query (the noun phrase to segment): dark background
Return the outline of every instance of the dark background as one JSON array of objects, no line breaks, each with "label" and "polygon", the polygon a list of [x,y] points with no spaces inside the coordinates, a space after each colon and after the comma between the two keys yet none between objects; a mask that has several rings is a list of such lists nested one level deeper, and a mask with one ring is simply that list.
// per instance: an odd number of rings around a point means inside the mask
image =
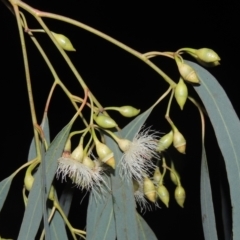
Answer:
[{"label": "dark background", "polygon": [[[232,1],[227,4],[219,2],[216,4],[212,1],[196,1],[191,3],[167,1],[151,1],[140,3],[117,1],[112,2],[102,1],[81,1],[77,0],[65,1],[54,0],[50,1],[43,0],[39,1],[25,1],[36,8],[70,17],[95,28],[115,38],[142,53],[149,51],[175,51],[180,48],[187,47],[197,48],[206,47],[214,49],[222,59],[220,67],[208,69],[219,81],[227,93],[238,115],[240,114],[238,75],[240,49],[238,32],[240,11],[238,1]],[[167,84],[151,69],[139,60],[115,46],[84,30],[54,20],[44,19],[51,31],[67,35],[78,52],[68,54],[91,90],[104,106],[113,106],[132,105],[144,111],[166,90]],[[1,30],[0,34],[1,58],[1,65],[0,86],[1,92],[2,156],[0,162],[0,172],[1,180],[5,178],[26,161],[29,145],[33,135],[25,82],[21,48],[15,18],[7,8],[0,1],[0,14]],[[160,239],[175,239],[176,235],[180,239],[204,239],[202,230],[199,193],[200,163],[201,150],[200,141],[200,122],[198,112],[191,104],[187,103],[182,113],[174,102],[171,117],[188,141],[186,156],[178,154],[172,147],[166,154],[173,159],[182,178],[182,183],[186,190],[187,196],[184,210],[178,207],[173,198],[174,186],[167,178],[166,183],[171,195],[170,208],[166,209],[161,203],[161,209],[152,212],[148,212],[143,216]],[[26,36],[27,48],[38,120],[40,124],[46,99],[53,80],[44,62],[28,37]],[[222,166],[223,162],[210,124],[207,123],[206,146],[208,153],[219,239],[224,239],[219,184],[220,179],[224,181],[226,193],[228,189]],[[21,172],[13,183],[6,205],[0,215],[0,233],[2,237],[16,238],[23,214],[23,203],[21,195],[24,172]],[[52,138],[67,124],[74,112],[72,107],[62,92],[58,88],[50,107],[49,115]],[[53,45],[44,34],[40,33],[36,35],[53,62],[62,80],[74,94],[82,96],[82,92],[75,78],[63,61]],[[84,228],[86,215],[87,197],[79,204],[84,194],[76,189],[72,208],[70,214],[70,219],[74,227]],[[167,103],[166,99],[155,110],[147,122],[147,126],[152,126],[162,132],[168,132],[170,128],[164,118]],[[152,60],[177,82],[178,75],[174,61],[161,57]],[[113,113],[112,115],[122,127],[129,121]],[[38,28],[37,24],[32,17],[26,14],[30,28]],[[190,90],[191,95],[196,96],[194,90]]]}]

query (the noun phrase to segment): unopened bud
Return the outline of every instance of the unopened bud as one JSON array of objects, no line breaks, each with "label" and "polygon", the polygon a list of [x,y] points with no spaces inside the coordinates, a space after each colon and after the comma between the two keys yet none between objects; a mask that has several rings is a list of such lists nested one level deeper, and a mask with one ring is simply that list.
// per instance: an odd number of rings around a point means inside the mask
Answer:
[{"label": "unopened bud", "polygon": [[73,46],[69,39],[65,36],[61,34],[56,34],[58,33],[51,32],[57,41],[60,47],[63,49],[67,51],[76,51]]},{"label": "unopened bud", "polygon": [[170,171],[170,178],[172,182],[176,185],[180,184],[179,183],[180,177],[174,166],[173,162],[171,162],[171,170],[173,171]]},{"label": "unopened bud", "polygon": [[155,183],[159,183],[160,179],[161,181],[162,175],[160,171],[159,167],[156,167],[155,171],[154,172],[153,179]]},{"label": "unopened bud", "polygon": [[157,192],[160,199],[166,206],[167,208],[169,204],[169,193],[167,189],[164,185],[159,185],[157,189]]},{"label": "unopened bud", "polygon": [[28,171],[27,169],[24,180],[24,185],[27,190],[30,191],[32,187],[34,181],[34,177],[32,176],[31,171]]},{"label": "unopened bud", "polygon": [[117,123],[111,118],[107,116],[103,115],[97,115],[99,116],[94,115],[94,119],[99,126],[105,128],[112,128],[117,126]]},{"label": "unopened bud", "polygon": [[98,141],[96,143],[96,150],[99,157],[101,161],[107,164],[113,168],[114,170],[115,168],[115,161],[113,152],[110,150],[108,146]]},{"label": "unopened bud", "polygon": [[149,201],[154,202],[156,201],[156,194],[155,187],[152,181],[147,177],[145,177],[143,183],[143,191],[146,197]]},{"label": "unopened bud", "polygon": [[83,159],[82,164],[90,168],[91,169],[93,169],[95,166],[94,162],[87,156],[84,156]]},{"label": "unopened bud", "polygon": [[176,86],[174,91],[175,97],[176,100],[182,111],[184,106],[184,105],[188,97],[188,91],[187,87],[182,78],[181,77],[177,85]]},{"label": "unopened bud", "polygon": [[71,155],[71,159],[72,158],[77,161],[80,162],[82,162],[84,154],[83,149],[83,145],[81,144],[79,144],[74,150]]},{"label": "unopened bud", "polygon": [[120,107],[117,109],[120,113],[122,115],[125,117],[133,117],[139,114],[140,110],[141,109],[137,109],[131,106],[124,106]]},{"label": "unopened bud", "polygon": [[174,130],[173,128],[174,133],[173,131],[173,146],[181,153],[185,154],[186,146],[186,141],[182,134],[178,131],[179,130],[175,128]]},{"label": "unopened bud", "polygon": [[200,83],[199,79],[195,71],[192,67],[187,64],[180,61],[177,61],[177,64],[180,74],[184,80],[188,81],[192,83]]},{"label": "unopened bud", "polygon": [[184,207],[185,197],[186,199],[186,194],[184,188],[180,185],[176,187],[175,192],[175,198],[178,204],[183,208]]},{"label": "unopened bud", "polygon": [[195,53],[200,60],[205,62],[207,63],[211,63],[220,61],[220,58],[217,53],[212,50],[213,49],[206,48],[202,48],[197,50],[196,51]]},{"label": "unopened bud", "polygon": [[165,150],[172,144],[173,140],[173,131],[170,131],[169,133],[165,135],[161,138],[160,139],[158,143],[157,151],[159,151],[160,152]]}]

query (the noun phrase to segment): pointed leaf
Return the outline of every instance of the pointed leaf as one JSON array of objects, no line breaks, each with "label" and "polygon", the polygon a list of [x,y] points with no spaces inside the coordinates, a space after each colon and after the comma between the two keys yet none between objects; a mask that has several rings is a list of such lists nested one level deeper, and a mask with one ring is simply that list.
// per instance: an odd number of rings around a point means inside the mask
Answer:
[{"label": "pointed leaf", "polygon": [[[67,234],[64,219],[63,221],[62,217],[58,211],[55,211],[54,215],[51,221],[50,225],[51,239],[60,240],[64,240],[68,239],[68,238]],[[55,199],[57,199],[57,194],[55,191]],[[51,212],[51,209],[49,209],[49,212]]]},{"label": "pointed leaf", "polygon": [[144,219],[137,213],[137,217],[139,230],[139,240],[157,240],[157,238],[152,230],[148,225]]},{"label": "pointed leaf", "polygon": [[240,230],[239,226],[240,218],[240,206],[239,202],[240,196],[240,150],[239,146],[240,140],[240,123],[231,103],[228,98],[225,92],[215,78],[207,71],[199,65],[189,61],[185,61],[195,69],[201,81],[201,86],[195,87],[196,91],[200,97],[208,113],[208,115],[212,123],[218,143],[224,159],[229,182],[232,210],[233,238],[235,240],[240,239]]},{"label": "pointed leaf", "polygon": [[[48,145],[50,144],[50,136],[49,123],[48,118],[49,117],[45,116],[42,121],[41,126],[42,130],[43,128],[44,136]],[[36,159],[36,148],[34,138],[33,138],[30,145],[28,156],[28,161],[30,161],[34,159],[35,157]]]},{"label": "pointed leaf", "polygon": [[72,201],[73,195],[73,189],[71,185],[72,184],[67,184],[64,189],[62,193],[60,198],[59,203],[66,216],[68,216],[70,209]]},{"label": "pointed leaf", "polygon": [[113,202],[112,197],[110,193],[107,193],[105,197],[102,201],[100,199],[100,202],[95,200],[93,194],[91,193],[89,201],[88,209],[87,214],[87,240],[111,240],[116,239],[116,236],[115,221],[113,213]]},{"label": "pointed leaf", "polygon": [[133,185],[126,180],[125,181],[120,178],[119,171],[119,162],[122,156],[122,151],[121,153],[118,146],[112,138],[106,136],[106,143],[110,149],[114,152],[114,157],[116,162],[116,166],[115,173],[111,175],[111,181],[113,200],[114,216],[116,223],[117,239],[126,239],[137,240],[139,239],[138,232],[138,225],[136,217],[136,205],[134,196],[133,191]]},{"label": "pointed leaf", "polygon": [[0,182],[0,212],[3,206],[9,191],[12,181],[14,177],[15,176],[11,175],[10,176]]},{"label": "pointed leaf", "polygon": [[68,239],[67,233],[66,230],[65,224],[61,216],[58,211],[56,211],[50,224],[51,239],[60,240],[64,240]]},{"label": "pointed leaf", "polygon": [[[17,240],[30,240],[34,239],[39,227],[42,217],[41,191],[38,190],[41,189],[41,175],[39,169],[35,175],[35,179],[31,190],[29,194],[27,207],[25,211],[19,235]],[[46,192],[49,193],[50,187],[56,171],[57,167],[57,160],[61,155],[66,141],[70,130],[71,126],[70,124],[66,125],[55,138],[52,143],[49,147],[45,155],[46,163]]]},{"label": "pointed leaf", "polygon": [[200,188],[201,194],[201,203],[202,221],[204,233],[204,236],[206,240],[210,239],[212,240],[216,240],[218,239],[217,235],[215,217],[214,209],[212,199],[212,194],[209,175],[207,161],[207,159],[204,145],[202,150],[201,171],[201,190]]}]

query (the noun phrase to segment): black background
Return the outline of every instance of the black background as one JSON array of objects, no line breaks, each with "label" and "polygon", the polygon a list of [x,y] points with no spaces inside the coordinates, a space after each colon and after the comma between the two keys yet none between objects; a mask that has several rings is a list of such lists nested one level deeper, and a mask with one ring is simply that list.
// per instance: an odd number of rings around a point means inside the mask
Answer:
[{"label": "black background", "polygon": [[[238,75],[240,50],[239,43],[239,3],[232,1],[228,3],[220,2],[216,4],[212,1],[179,2],[167,1],[163,2],[151,1],[140,3],[117,1],[112,2],[102,1],[55,0],[49,1],[44,0],[40,1],[25,1],[36,8],[70,17],[95,28],[115,38],[142,53],[149,51],[175,51],[180,48],[187,47],[197,48],[206,47],[214,49],[222,59],[220,67],[208,69],[219,81],[227,93],[238,115],[240,114]],[[84,30],[54,20],[44,19],[51,31],[67,35],[78,52],[68,54],[91,90],[104,106],[113,106],[132,105],[144,111],[166,90],[167,84],[151,69],[139,60],[115,46]],[[24,76],[22,56],[16,22],[14,17],[8,9],[0,2],[0,14],[1,30],[0,34],[1,58],[0,86],[1,94],[2,153],[0,163],[0,175],[3,180],[26,161],[29,145],[33,134]],[[188,141],[186,156],[178,154],[174,149],[170,148],[168,154],[175,162],[182,177],[182,183],[186,190],[187,196],[184,210],[178,207],[173,198],[174,186],[167,178],[166,183],[171,195],[170,208],[166,209],[161,203],[161,209],[152,212],[148,212],[143,216],[160,239],[175,239],[176,235],[180,239],[203,239],[201,220],[199,192],[200,160],[201,153],[200,140],[200,122],[198,112],[191,104],[187,103],[182,113],[174,102],[171,114],[172,118]],[[41,57],[28,37],[26,36],[27,49],[29,57],[31,76],[38,119],[40,123],[46,99],[53,79]],[[2,237],[16,238],[19,230],[23,212],[23,203],[21,195],[24,173],[20,173],[14,182],[5,207],[0,215],[0,233]],[[220,239],[224,239],[222,227],[219,185],[219,179],[226,180],[220,168],[222,161],[211,126],[207,123],[206,145],[209,156],[210,168],[218,230]],[[49,115],[52,139],[69,120],[74,112],[72,107],[62,92],[58,88],[50,107]],[[63,61],[53,45],[44,34],[40,33],[36,35],[53,62],[62,80],[74,94],[82,96],[82,92],[75,78]],[[86,215],[87,197],[79,204],[84,194],[76,189],[72,208],[70,214],[70,219],[75,227],[84,228]],[[152,126],[162,132],[169,132],[169,127],[164,118],[167,103],[166,99],[155,110],[147,122],[147,126]],[[178,75],[174,61],[160,57],[152,60],[174,79],[178,81]],[[114,117],[122,128],[129,120],[113,113]],[[37,24],[30,15],[26,14],[30,28],[38,28]],[[195,95],[194,90],[190,90],[191,95]]]}]

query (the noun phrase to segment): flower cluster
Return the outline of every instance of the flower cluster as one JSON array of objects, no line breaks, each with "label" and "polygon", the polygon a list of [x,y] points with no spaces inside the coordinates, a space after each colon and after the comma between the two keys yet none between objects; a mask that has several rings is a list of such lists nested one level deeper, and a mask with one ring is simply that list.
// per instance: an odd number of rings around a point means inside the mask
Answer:
[{"label": "flower cluster", "polygon": [[67,176],[71,179],[74,184],[79,188],[89,190],[93,188],[99,188],[104,181],[102,176],[103,170],[101,166],[98,162],[97,160],[93,161],[94,164],[92,168],[74,159],[69,157],[69,158],[62,157],[58,159],[58,167],[56,172],[56,176],[59,180],[61,174],[61,178],[63,182],[64,179],[65,181]]}]

